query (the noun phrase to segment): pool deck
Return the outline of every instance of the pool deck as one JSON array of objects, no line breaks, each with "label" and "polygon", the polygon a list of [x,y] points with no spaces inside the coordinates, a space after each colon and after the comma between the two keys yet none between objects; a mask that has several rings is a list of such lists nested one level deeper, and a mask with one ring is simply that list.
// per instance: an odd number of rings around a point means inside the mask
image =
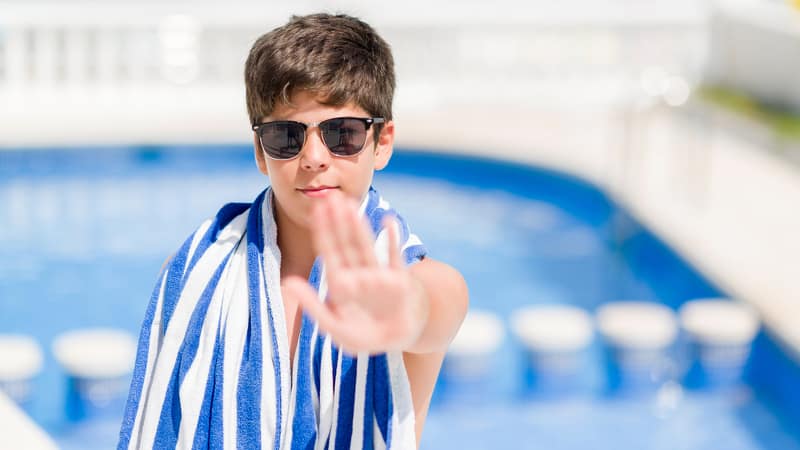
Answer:
[{"label": "pool deck", "polygon": [[[614,105],[562,106],[553,101],[549,105],[468,103],[443,105],[399,94],[396,104],[397,146],[493,156],[564,171],[595,183],[623,205],[711,280],[734,297],[757,306],[769,328],[800,362],[800,207],[800,168],[787,164],[758,145],[729,131],[714,118],[691,106],[678,109],[629,101]],[[7,108],[0,108],[0,122],[5,125],[0,137],[0,148],[99,144],[248,142],[251,138],[243,102],[243,88],[236,86],[153,87],[141,90],[106,90],[101,86],[88,91],[63,89],[1,92]]]},{"label": "pool deck", "polygon": [[19,449],[32,450],[44,450],[57,449],[58,447],[54,441],[17,406],[17,404],[0,391],[0,434],[0,450],[15,450]]}]

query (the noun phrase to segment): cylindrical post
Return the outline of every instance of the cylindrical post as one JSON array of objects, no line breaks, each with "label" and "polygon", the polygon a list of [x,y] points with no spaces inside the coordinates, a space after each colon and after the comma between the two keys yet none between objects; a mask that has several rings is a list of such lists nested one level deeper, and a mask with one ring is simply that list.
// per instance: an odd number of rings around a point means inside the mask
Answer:
[{"label": "cylindrical post", "polygon": [[57,59],[59,56],[57,50],[57,35],[56,31],[50,28],[42,28],[32,33],[33,40],[33,78],[36,82],[44,84],[54,84],[58,77],[57,68],[58,68]]},{"label": "cylindrical post", "polygon": [[114,81],[118,73],[118,44],[116,31],[112,29],[101,29],[96,32],[95,51],[94,57],[95,61],[96,73],[98,81],[107,83]]},{"label": "cylindrical post", "polygon": [[5,38],[4,67],[5,65],[6,80],[8,85],[15,85],[24,84],[28,78],[28,66],[26,58],[29,45],[26,38],[27,29],[20,27],[8,28],[4,31]]},{"label": "cylindrical post", "polygon": [[79,84],[86,81],[88,74],[88,60],[89,42],[87,29],[82,28],[69,29],[65,33],[65,47],[64,52],[65,74],[66,82],[74,84]]}]

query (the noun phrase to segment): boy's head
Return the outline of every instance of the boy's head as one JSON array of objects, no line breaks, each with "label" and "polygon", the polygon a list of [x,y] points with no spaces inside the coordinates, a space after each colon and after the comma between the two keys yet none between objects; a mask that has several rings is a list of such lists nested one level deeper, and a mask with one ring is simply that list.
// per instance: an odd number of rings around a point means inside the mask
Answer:
[{"label": "boy's head", "polygon": [[392,104],[395,82],[393,58],[388,44],[367,24],[355,18],[345,15],[313,14],[305,16],[295,16],[288,23],[261,36],[252,47],[245,66],[245,81],[248,112],[251,124],[257,124],[270,115],[277,105],[290,103],[291,95],[300,90],[308,91],[329,105],[336,106],[352,103],[360,107],[373,116],[386,118],[387,122],[392,119]]},{"label": "boy's head", "polygon": [[395,84],[393,61],[389,47],[371,27],[358,19],[343,15],[315,14],[293,18],[286,24],[262,36],[254,43],[246,63],[245,76],[248,112],[254,131],[255,159],[260,171],[269,177],[275,201],[276,218],[280,228],[282,223],[307,227],[315,204],[322,198],[339,193],[355,200],[363,198],[371,184],[374,170],[383,168],[391,158],[394,136],[394,124],[392,120],[392,101]]}]

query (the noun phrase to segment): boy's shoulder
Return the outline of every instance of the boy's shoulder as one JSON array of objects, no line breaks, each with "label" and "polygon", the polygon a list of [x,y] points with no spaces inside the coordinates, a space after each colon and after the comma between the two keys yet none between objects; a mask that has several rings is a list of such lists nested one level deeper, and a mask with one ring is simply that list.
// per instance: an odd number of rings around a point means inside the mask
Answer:
[{"label": "boy's shoulder", "polygon": [[444,295],[451,298],[454,297],[467,297],[467,284],[462,274],[455,268],[448,264],[426,256],[417,263],[409,267],[409,270],[421,280],[431,295]]}]

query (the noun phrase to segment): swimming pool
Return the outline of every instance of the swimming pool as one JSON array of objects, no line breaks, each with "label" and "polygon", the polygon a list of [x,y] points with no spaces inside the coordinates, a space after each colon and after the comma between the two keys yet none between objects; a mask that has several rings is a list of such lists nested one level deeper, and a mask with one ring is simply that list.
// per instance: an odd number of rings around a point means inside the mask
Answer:
[{"label": "swimming pool", "polygon": [[[33,335],[46,350],[45,369],[36,380],[30,414],[66,448],[109,448],[117,441],[118,421],[72,423],[64,417],[65,381],[48,348],[54,337],[65,330],[91,326],[110,326],[137,333],[159,267],[193,229],[226,201],[251,201],[267,182],[253,167],[251,150],[243,145],[105,148],[0,152],[0,278],[0,331]],[[470,285],[472,307],[491,310],[507,320],[514,308],[531,303],[570,303],[590,310],[613,299],[657,300],[674,308],[689,299],[723,294],[593,186],[566,175],[498,161],[421,152],[398,152],[387,170],[376,175],[375,185],[409,221],[434,256],[459,268]],[[497,369],[490,395],[461,403],[438,395],[433,402],[421,448],[674,449],[800,449],[800,369],[766,333],[757,339],[747,387],[730,394],[687,390],[666,400],[616,398],[603,392],[601,371],[586,373],[593,389],[585,396],[564,401],[536,401],[520,396],[521,380],[517,344],[508,336],[497,358]]]}]

